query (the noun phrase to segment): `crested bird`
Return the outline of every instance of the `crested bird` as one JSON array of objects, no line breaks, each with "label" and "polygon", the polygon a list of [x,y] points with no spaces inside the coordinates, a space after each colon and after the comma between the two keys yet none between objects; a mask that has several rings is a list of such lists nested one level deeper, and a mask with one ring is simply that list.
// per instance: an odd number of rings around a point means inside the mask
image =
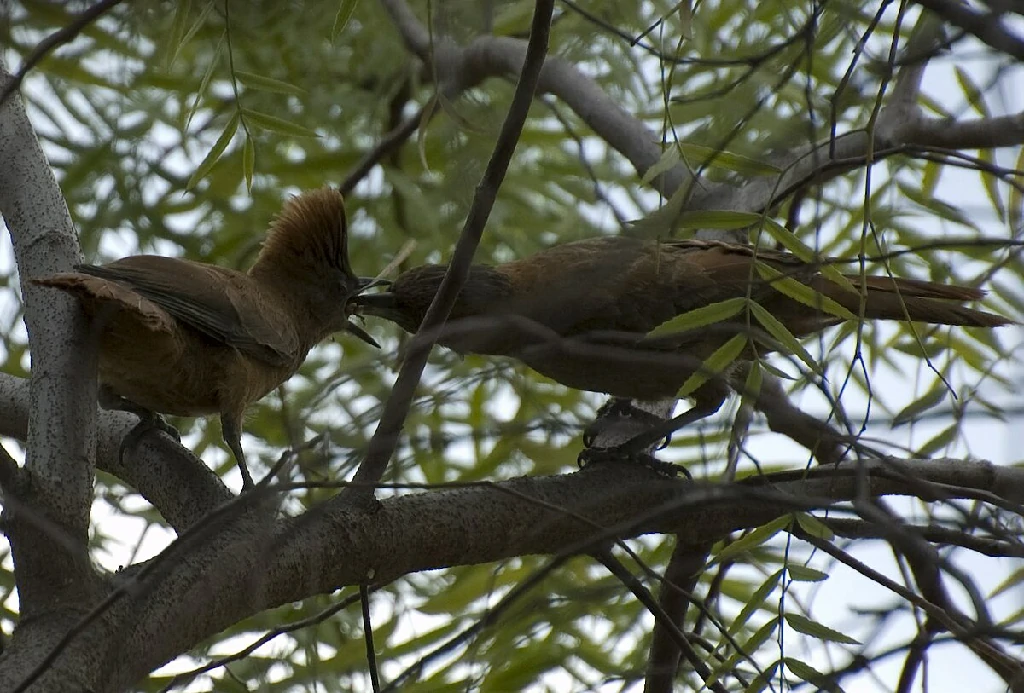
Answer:
[{"label": "crested bird", "polygon": [[[959,304],[980,299],[984,293],[975,288],[883,276],[840,275],[830,268],[835,259],[805,262],[794,254],[714,241],[686,240],[651,241],[613,235],[555,245],[527,257],[496,266],[473,265],[437,342],[458,352],[512,356],[543,375],[572,388],[610,394],[622,398],[650,400],[675,397],[691,375],[702,373],[706,381],[687,395],[694,401],[692,408],[671,422],[677,428],[717,412],[732,390],[742,391],[744,365],[764,354],[785,348],[750,310],[733,301],[733,313],[715,324],[657,335],[648,334],[676,316],[734,298],[758,304],[798,339],[855,317],[964,326],[992,327],[1014,322],[1003,317]],[[356,295],[352,300],[359,312],[391,320],[410,333],[418,329],[448,267],[432,264],[409,269],[397,277],[388,292]],[[711,377],[702,363],[740,332],[749,337],[736,362],[717,377]],[[669,432],[663,428],[657,438],[635,441],[652,445]]]},{"label": "crested bird", "polygon": [[159,417],[159,413],[180,416],[220,415],[224,441],[235,457],[243,479],[243,490],[254,486],[241,445],[241,427],[244,410],[297,372],[310,349],[333,332],[345,330],[376,346],[371,337],[350,321],[345,302],[368,282],[353,275],[347,253],[347,225],[343,199],[338,191],[326,186],[289,199],[272,222],[255,262],[247,273],[186,259],[145,255],[131,256],[103,265],[78,264],[73,271],[30,280],[35,284],[60,289],[78,298],[91,321],[99,340],[98,379],[101,406],[136,413],[141,421],[125,439],[120,450],[146,430],[156,427],[177,437],[177,433]]}]

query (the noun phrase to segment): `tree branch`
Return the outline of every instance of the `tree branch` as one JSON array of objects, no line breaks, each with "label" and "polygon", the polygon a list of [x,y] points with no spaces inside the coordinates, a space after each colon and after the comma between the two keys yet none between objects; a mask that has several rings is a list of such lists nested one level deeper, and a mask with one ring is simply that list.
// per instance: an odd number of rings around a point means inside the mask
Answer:
[{"label": "tree branch", "polygon": [[1001,16],[993,11],[985,12],[976,12],[958,0],[916,0],[918,4],[936,14],[949,23],[962,29],[998,52],[1014,57],[1019,61],[1024,61],[1024,42],[1007,29],[1001,21]]},{"label": "tree branch", "polygon": [[[547,50],[554,0],[538,0],[535,8],[529,41],[514,95],[491,157],[475,193],[472,205],[445,275],[420,327],[421,331],[430,332],[445,322],[468,276],[470,265],[529,112]],[[410,347],[375,432],[369,443],[366,457],[354,477],[355,483],[366,485],[355,487],[356,501],[372,498],[372,485],[381,479],[397,444],[399,434],[407,416],[414,393],[434,342],[428,339],[414,341]],[[350,502],[349,494],[340,494],[337,502]]]},{"label": "tree branch", "polygon": [[[20,512],[36,512],[58,527],[68,541],[52,542],[38,532],[47,523],[34,520],[21,525],[17,514],[5,509],[15,564],[22,616],[30,616],[45,603],[51,609],[55,602],[82,603],[95,585],[87,549],[93,470],[91,461],[95,447],[96,349],[89,332],[89,326],[75,298],[27,284],[27,279],[71,268],[81,257],[77,238],[62,195],[18,96],[14,95],[0,106],[0,207],[11,236],[25,304],[25,320],[32,352],[31,404],[27,424],[28,440],[26,469],[32,480],[32,495],[20,499]],[[0,88],[10,88],[14,78],[0,65]]]},{"label": "tree branch", "polygon": [[[180,534],[213,510],[234,497],[216,474],[186,449],[164,436],[145,436],[139,444],[127,450],[123,461],[118,458],[121,441],[138,421],[134,416],[120,412],[100,412],[97,423],[96,467],[113,475],[135,489],[157,509],[172,528]],[[0,373],[0,434],[24,441],[28,433],[29,380]]]}]

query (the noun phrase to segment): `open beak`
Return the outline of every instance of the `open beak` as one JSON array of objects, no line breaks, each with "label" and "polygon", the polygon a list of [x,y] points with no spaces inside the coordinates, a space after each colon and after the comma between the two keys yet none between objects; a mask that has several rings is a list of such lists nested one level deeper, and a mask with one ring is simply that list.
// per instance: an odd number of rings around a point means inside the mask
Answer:
[{"label": "open beak", "polygon": [[350,333],[362,341],[380,350],[380,344],[375,340],[360,326],[353,322],[350,321],[346,323],[345,331]]}]

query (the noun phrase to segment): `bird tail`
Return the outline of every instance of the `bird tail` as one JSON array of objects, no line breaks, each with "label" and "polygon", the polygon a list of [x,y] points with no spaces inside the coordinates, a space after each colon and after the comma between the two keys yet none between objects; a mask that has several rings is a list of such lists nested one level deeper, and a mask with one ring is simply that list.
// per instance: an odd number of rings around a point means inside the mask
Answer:
[{"label": "bird tail", "polygon": [[855,314],[859,314],[861,307],[861,291],[864,295],[864,317],[874,319],[922,322],[945,325],[976,327],[995,327],[1016,322],[999,315],[963,306],[961,303],[980,300],[986,293],[976,288],[943,284],[922,280],[875,276],[863,277],[855,275],[845,275],[859,292],[855,293],[820,276],[812,284],[813,288]]},{"label": "bird tail", "polygon": [[92,318],[104,321],[124,319],[153,331],[172,331],[175,325],[172,317],[167,312],[151,301],[118,282],[81,272],[68,272],[29,280],[33,285],[55,288],[72,295],[79,299],[86,311]]}]

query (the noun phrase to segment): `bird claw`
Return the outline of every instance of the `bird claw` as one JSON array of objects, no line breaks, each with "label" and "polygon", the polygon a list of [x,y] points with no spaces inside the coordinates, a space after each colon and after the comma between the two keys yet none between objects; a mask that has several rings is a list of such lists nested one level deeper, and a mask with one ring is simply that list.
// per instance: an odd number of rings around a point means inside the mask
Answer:
[{"label": "bird claw", "polygon": [[593,448],[589,447],[581,451],[577,460],[580,469],[590,465],[611,462],[623,462],[642,465],[661,475],[671,478],[676,478],[681,474],[692,481],[692,477],[686,467],[659,460],[649,453],[625,450],[618,447],[604,448]]},{"label": "bird claw", "polygon": [[127,450],[137,445],[143,436],[150,431],[162,432],[173,438],[176,442],[181,443],[181,437],[179,431],[173,426],[165,421],[159,414],[153,413],[139,415],[139,421],[124,437],[119,447],[119,462],[122,463]]}]

